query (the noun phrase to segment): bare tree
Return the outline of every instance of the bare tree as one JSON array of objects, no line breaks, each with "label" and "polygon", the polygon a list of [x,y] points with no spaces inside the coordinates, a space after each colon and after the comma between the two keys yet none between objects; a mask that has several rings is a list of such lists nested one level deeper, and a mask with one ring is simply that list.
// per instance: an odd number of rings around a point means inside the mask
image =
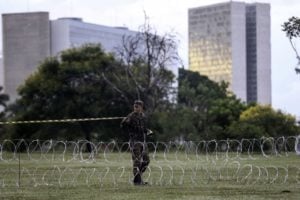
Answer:
[{"label": "bare tree", "polygon": [[[176,39],[175,34],[167,33],[163,35],[159,35],[155,29],[150,25],[148,17],[145,14],[145,22],[139,29],[138,33],[135,35],[124,35],[120,46],[116,48],[117,55],[121,62],[124,77],[116,77],[117,80],[122,81],[122,84],[116,85],[115,82],[107,80],[116,91],[120,93],[120,95],[127,96],[123,98],[131,101],[134,99],[142,99],[144,102],[148,112],[152,112],[164,101],[168,101],[173,94],[174,97],[174,89],[175,76],[170,69],[172,67],[178,68],[181,63],[177,50],[177,45],[178,41]],[[128,88],[134,88],[131,92],[127,92]]]}]

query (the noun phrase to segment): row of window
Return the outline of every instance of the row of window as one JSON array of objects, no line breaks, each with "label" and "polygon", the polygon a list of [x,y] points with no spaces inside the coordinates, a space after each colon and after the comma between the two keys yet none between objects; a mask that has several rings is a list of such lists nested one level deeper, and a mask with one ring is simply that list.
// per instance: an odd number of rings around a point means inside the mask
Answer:
[{"label": "row of window", "polygon": [[189,12],[195,14],[200,14],[212,12],[218,12],[227,13],[229,12],[230,14],[230,4],[225,5],[215,6],[210,7],[195,9],[190,9]]}]

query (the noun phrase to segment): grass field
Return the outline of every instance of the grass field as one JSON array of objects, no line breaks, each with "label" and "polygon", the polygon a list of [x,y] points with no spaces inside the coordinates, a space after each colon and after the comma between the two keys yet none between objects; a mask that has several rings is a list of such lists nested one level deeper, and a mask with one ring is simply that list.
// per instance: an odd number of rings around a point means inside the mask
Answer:
[{"label": "grass field", "polygon": [[[254,155],[250,158],[246,155],[226,155],[218,154],[206,155],[201,157],[179,153],[175,154],[170,152],[166,155],[162,153],[151,155],[151,162],[149,168],[144,175],[144,179],[150,183],[146,186],[135,186],[131,184],[132,176],[130,153],[111,153],[94,157],[90,159],[89,155],[79,155],[75,157],[70,154],[42,156],[36,153],[29,154],[12,155],[8,153],[2,152],[0,164],[0,199],[101,199],[187,199],[283,199],[300,199],[300,157],[293,154],[278,156],[271,156],[267,158],[261,155]],[[18,156],[21,158],[19,163]]]}]

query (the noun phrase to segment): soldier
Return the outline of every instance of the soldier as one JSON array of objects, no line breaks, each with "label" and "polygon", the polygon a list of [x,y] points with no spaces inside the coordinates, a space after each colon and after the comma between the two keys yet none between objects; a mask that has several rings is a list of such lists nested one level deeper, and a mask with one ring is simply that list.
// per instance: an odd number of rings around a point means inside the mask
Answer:
[{"label": "soldier", "polygon": [[127,117],[122,120],[121,124],[121,128],[129,133],[130,143],[130,147],[132,156],[133,166],[133,174],[134,178],[133,181],[134,185],[144,185],[148,183],[142,181],[142,176],[143,172],[145,172],[150,161],[146,144],[145,145],[146,140],[146,136],[152,134],[151,130],[147,129],[146,123],[146,119],[145,115],[143,111],[143,107],[144,105],[142,101],[138,100],[134,101],[133,111]]}]

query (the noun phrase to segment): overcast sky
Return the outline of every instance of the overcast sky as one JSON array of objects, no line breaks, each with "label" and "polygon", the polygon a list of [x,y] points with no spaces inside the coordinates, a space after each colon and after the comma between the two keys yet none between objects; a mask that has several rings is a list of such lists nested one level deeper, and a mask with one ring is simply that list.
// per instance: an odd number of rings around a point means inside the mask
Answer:
[{"label": "overcast sky", "polygon": [[[223,2],[229,2],[222,0],[83,0],[0,0],[0,13],[22,12],[35,11],[49,11],[50,15],[50,19],[56,19],[62,17],[80,17],[86,22],[111,26],[126,26],[130,29],[135,30],[144,23],[144,12],[149,16],[151,24],[156,28],[159,33],[163,33],[172,31],[176,33],[180,42],[179,51],[180,55],[183,60],[186,67],[188,63],[187,37],[188,33],[187,26],[187,13],[189,8]],[[300,75],[296,75],[294,69],[297,63],[296,57],[284,32],[281,31],[281,26],[289,17],[294,16],[300,17],[300,0],[261,0],[253,1],[245,0],[250,3],[262,2],[271,4],[271,35],[272,57],[272,106],[285,112],[300,116]],[[2,38],[0,45],[0,55],[2,53]],[[298,44],[300,52],[300,39]],[[0,35],[2,37],[2,29]]]}]

